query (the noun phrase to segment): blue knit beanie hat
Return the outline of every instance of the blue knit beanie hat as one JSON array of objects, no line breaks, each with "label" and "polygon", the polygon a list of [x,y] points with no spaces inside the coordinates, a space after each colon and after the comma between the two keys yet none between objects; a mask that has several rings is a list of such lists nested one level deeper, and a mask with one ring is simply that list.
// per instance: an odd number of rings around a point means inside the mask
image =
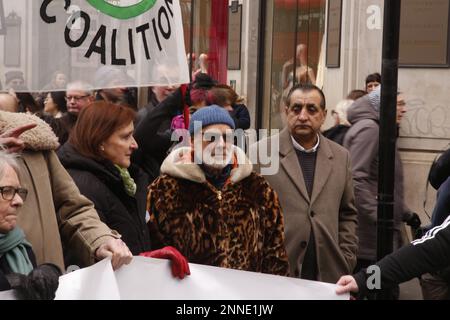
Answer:
[{"label": "blue knit beanie hat", "polygon": [[[233,129],[235,129],[235,125],[234,121],[227,111],[224,108],[217,105],[213,105],[201,108],[192,115],[190,119],[189,127],[189,131],[191,136],[197,133],[201,129],[210,125],[217,124],[224,124],[228,125]],[[201,122],[201,126],[194,128],[194,122]]]}]

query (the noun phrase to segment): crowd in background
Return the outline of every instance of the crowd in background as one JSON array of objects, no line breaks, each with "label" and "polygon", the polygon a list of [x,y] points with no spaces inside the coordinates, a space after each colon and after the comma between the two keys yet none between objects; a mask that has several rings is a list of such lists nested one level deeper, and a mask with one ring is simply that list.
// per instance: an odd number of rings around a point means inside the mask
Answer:
[{"label": "crowd in background", "polygon": [[[190,274],[188,262],[336,283],[340,282],[345,290],[366,293],[364,269],[376,263],[379,124],[381,77],[378,73],[367,76],[365,88],[351,91],[331,112],[336,124],[322,133],[322,129],[327,113],[326,98],[322,90],[314,85],[315,77],[311,69],[302,63],[296,68],[297,82],[288,70],[292,63],[287,61],[283,81],[285,91],[281,111],[286,119],[286,127],[277,135],[258,142],[253,148],[271,147],[279,141],[280,169],[273,175],[264,175],[264,161],[250,162],[245,152],[227,139],[229,131],[251,128],[250,116],[243,99],[230,87],[211,79],[205,67],[194,73],[189,85],[149,87],[147,104],[138,107],[137,88],[117,86],[109,80],[124,79],[125,75],[110,67],[100,68],[94,80],[97,90],[90,84],[80,81],[67,82],[64,73],[56,72],[43,93],[23,93],[23,74],[16,72],[7,74],[6,93],[0,93],[0,181],[0,290],[15,288],[26,298],[53,298],[57,285],[57,278],[68,265],[87,266],[112,255],[114,269],[128,263],[135,255],[171,259],[173,275],[182,278]],[[442,246],[448,245],[450,163],[447,152],[432,168],[432,184],[439,192],[433,219],[423,240],[410,245],[404,235],[405,224],[417,231],[422,226],[418,215],[409,209],[404,198],[402,165],[397,149],[395,167],[394,254],[379,263],[386,271],[383,281],[394,288],[392,298],[399,297],[397,283],[430,272],[421,279],[425,298],[448,298],[449,249],[444,255]],[[171,137],[178,128],[188,130],[193,141],[185,141],[181,148]],[[406,108],[404,95],[397,93],[397,123],[399,127]],[[439,261],[411,268],[420,254]],[[440,249],[441,259],[429,253],[429,246]],[[448,291],[436,295],[436,281]],[[299,46],[296,51],[301,62],[305,48]],[[194,146],[193,139],[198,135],[201,143]],[[195,120],[203,123],[199,128],[194,125]]]}]

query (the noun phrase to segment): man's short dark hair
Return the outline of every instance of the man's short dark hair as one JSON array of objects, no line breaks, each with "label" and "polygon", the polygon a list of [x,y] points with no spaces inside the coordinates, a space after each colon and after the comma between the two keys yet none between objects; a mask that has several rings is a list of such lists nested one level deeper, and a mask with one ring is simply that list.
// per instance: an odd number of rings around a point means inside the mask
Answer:
[{"label": "man's short dark hair", "polygon": [[288,94],[286,98],[286,106],[289,106],[290,104],[291,95],[296,91],[299,90],[303,92],[317,91],[319,94],[321,98],[320,106],[324,111],[326,108],[326,101],[325,96],[322,90],[316,86],[312,84],[297,84],[292,87]]},{"label": "man's short dark hair", "polygon": [[377,82],[381,84],[381,77],[380,73],[376,72],[378,73],[374,73],[370,74],[366,77],[366,82],[365,80],[366,85],[371,82]]}]

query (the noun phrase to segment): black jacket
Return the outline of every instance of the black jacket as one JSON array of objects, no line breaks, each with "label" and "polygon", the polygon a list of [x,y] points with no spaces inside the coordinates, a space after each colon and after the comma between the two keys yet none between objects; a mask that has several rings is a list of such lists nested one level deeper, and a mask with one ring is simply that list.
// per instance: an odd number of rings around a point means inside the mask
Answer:
[{"label": "black jacket", "polygon": [[430,184],[437,190],[441,185],[450,175],[450,149],[448,149],[434,162],[430,170],[429,179]]},{"label": "black jacket", "polygon": [[346,134],[350,127],[345,125],[336,125],[338,126],[334,126],[327,130],[323,132],[323,135],[327,138],[343,146],[344,139]]},{"label": "black jacket", "polygon": [[147,105],[146,105],[139,110],[134,121],[135,127],[137,127],[142,120],[143,119],[147,116],[148,113],[152,112],[152,111],[160,102],[156,99],[155,95],[153,95]]},{"label": "black jacket", "polygon": [[5,274],[1,269],[0,271],[0,291],[10,290],[11,288],[11,287],[8,281],[5,276],[6,272]]},{"label": "black jacket", "polygon": [[181,114],[183,110],[182,90],[179,88],[149,112],[140,121],[135,130],[134,136],[140,148],[134,152],[132,162],[140,166],[149,176],[151,182],[159,176],[160,171],[160,167],[167,155],[168,151],[172,145],[171,136],[172,135],[171,126],[172,118],[177,115]]},{"label": "black jacket", "polygon": [[[6,260],[5,256],[1,256],[3,257],[0,257],[0,291],[10,290],[12,288],[11,287],[7,279],[6,280],[6,275],[12,273],[12,272]],[[27,253],[30,260],[33,265],[33,267],[36,267],[36,259],[34,254],[31,248],[27,247],[26,246]]]},{"label": "black jacket", "polygon": [[131,164],[129,171],[137,186],[136,196],[130,197],[125,191],[119,171],[111,162],[107,161],[100,162],[83,156],[76,151],[70,144],[67,143],[58,150],[58,155],[62,164],[73,178],[81,193],[93,202],[101,220],[107,224],[110,228],[119,232],[122,236],[122,240],[127,244],[133,255],[137,255],[142,252],[150,250],[150,239],[145,220],[146,210],[146,198],[148,182],[148,176],[137,166]]},{"label": "black jacket", "polygon": [[250,128],[250,116],[249,112],[247,108],[244,104],[237,104],[233,106],[233,111],[230,112],[230,116],[234,119],[236,129],[241,129],[246,130]]},{"label": "black jacket", "polygon": [[[77,120],[78,116],[73,114],[67,113],[66,113],[60,118],[51,118],[48,122],[58,139],[61,147],[68,139],[71,131]],[[43,120],[47,121],[46,119]]]},{"label": "black jacket", "polygon": [[[380,269],[381,281],[381,288],[388,288],[424,274],[438,271],[446,267],[450,266],[450,217],[440,226],[430,231],[423,237],[417,240],[380,260],[377,264]],[[372,274],[367,274],[364,270],[355,275],[361,294],[367,293],[366,279]]]}]

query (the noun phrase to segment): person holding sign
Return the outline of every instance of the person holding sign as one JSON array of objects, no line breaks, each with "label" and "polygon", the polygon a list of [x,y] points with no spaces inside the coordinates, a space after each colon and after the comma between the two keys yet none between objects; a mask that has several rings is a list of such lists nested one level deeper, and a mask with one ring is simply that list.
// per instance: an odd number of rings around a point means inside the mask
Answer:
[{"label": "person holding sign", "polygon": [[71,175],[82,194],[92,201],[101,220],[111,228],[118,231],[133,255],[143,255],[149,257],[171,259],[174,277],[184,278],[189,271],[186,259],[173,248],[166,247],[156,251],[150,251],[152,248],[148,229],[146,225],[146,197],[148,182],[148,177],[139,167],[131,162],[131,154],[139,147],[133,137],[135,112],[126,106],[101,101],[97,101],[82,110],[67,143],[57,151],[61,162]]},{"label": "person holding sign", "polygon": [[227,110],[215,104],[196,111],[191,117],[189,127],[192,146],[177,148],[165,159],[161,167],[161,174],[149,188],[147,208],[150,214],[149,226],[153,244],[159,247],[170,245],[176,248],[192,262],[219,267],[287,276],[289,268],[284,242],[284,226],[278,196],[263,177],[253,171],[252,165],[242,150],[233,145],[235,123]]},{"label": "person holding sign", "polygon": [[445,220],[443,224],[432,229],[421,238],[385,257],[366,270],[362,270],[353,276],[349,275],[341,277],[337,283],[338,287],[336,290],[336,294],[352,293],[362,297],[373,290],[393,288],[399,284],[405,282],[428,272],[435,272],[450,266],[450,217]]},{"label": "person holding sign", "polygon": [[[343,275],[352,271],[356,263],[356,255],[358,240],[356,233],[357,225],[357,211],[355,205],[349,153],[342,147],[321,135],[320,129],[324,122],[327,113],[325,96],[318,87],[306,84],[293,87],[288,96],[285,111],[288,125],[277,135],[266,138],[251,146],[250,154],[270,149],[276,160],[266,161],[260,155],[254,169],[263,173],[270,184],[279,193],[285,221],[286,247],[289,258],[292,276],[309,280],[334,283]],[[264,173],[266,168],[279,160],[279,167],[275,173]]]},{"label": "person holding sign", "polygon": [[7,152],[17,154],[20,169],[18,173],[20,181],[23,187],[28,189],[27,200],[20,209],[20,214],[18,218],[18,225],[23,229],[28,241],[32,244],[37,264],[50,263],[57,265],[61,270],[65,270],[63,251],[74,253],[79,266],[90,265],[106,257],[112,257],[112,264],[115,269],[131,262],[132,256],[128,248],[120,239],[120,235],[110,229],[100,221],[98,215],[91,202],[80,194],[76,186],[59,161],[54,150],[58,147],[57,138],[46,123],[35,116],[20,113],[0,112],[0,142],[7,148]]},{"label": "person holding sign", "polygon": [[27,241],[23,230],[17,226],[17,218],[18,210],[23,204],[27,197],[28,190],[22,187],[19,181],[17,172],[19,168],[15,155],[7,154],[3,149],[0,153],[0,291],[15,289],[18,294],[18,298],[25,299],[53,299],[58,285],[58,279],[61,273],[58,267],[52,264],[44,264],[38,267],[36,265],[36,259],[31,244]]}]

